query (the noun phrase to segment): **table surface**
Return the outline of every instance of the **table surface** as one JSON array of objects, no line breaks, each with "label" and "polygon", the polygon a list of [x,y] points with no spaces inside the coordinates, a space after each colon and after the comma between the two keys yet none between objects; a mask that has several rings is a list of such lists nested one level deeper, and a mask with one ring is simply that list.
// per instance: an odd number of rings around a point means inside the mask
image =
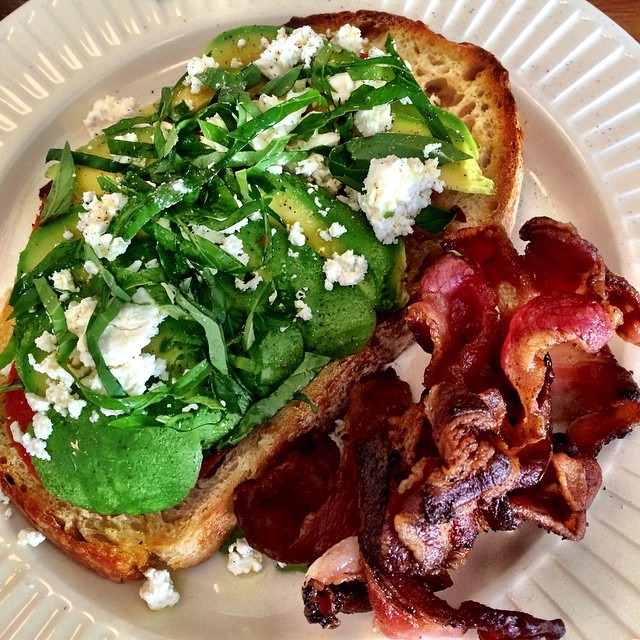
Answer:
[{"label": "table surface", "polygon": [[[621,26],[636,39],[640,41],[640,12],[638,4],[638,0],[591,0],[591,3],[597,7]],[[27,1],[26,0],[0,0],[0,20]]]}]

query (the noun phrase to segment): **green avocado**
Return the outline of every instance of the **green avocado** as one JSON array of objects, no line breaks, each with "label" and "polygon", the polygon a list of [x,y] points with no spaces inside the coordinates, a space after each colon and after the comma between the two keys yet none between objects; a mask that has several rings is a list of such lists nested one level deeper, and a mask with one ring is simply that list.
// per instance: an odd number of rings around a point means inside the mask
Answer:
[{"label": "green avocado", "polygon": [[96,423],[85,420],[64,420],[52,411],[53,432],[46,443],[52,459],[48,461],[33,458],[35,469],[47,490],[62,499],[75,505],[106,514],[124,513],[133,514],[159,511],[182,500],[195,485],[202,462],[202,446],[198,430],[184,432],[168,427],[118,428],[110,426],[110,418],[98,413]]},{"label": "green avocado", "polygon": [[[441,177],[447,188],[455,191],[488,195],[494,193],[494,184],[492,180],[484,176],[478,161],[478,148],[466,125],[458,118],[449,112],[442,109],[436,108],[439,117],[450,134],[452,142],[457,148],[471,156],[470,159],[451,163],[441,166]],[[430,135],[428,127],[412,105],[403,105],[395,102],[392,109],[394,119],[391,132],[420,135]]]}]

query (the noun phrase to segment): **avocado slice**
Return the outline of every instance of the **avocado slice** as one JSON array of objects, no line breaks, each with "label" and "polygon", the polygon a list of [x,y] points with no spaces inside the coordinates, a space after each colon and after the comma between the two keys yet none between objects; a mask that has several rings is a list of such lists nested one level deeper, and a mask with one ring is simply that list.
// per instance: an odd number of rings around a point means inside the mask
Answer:
[{"label": "avocado slice", "polygon": [[[440,167],[440,176],[448,189],[466,193],[473,193],[489,195],[493,193],[495,188],[493,181],[484,175],[478,161],[479,154],[477,146],[465,124],[453,114],[437,107],[437,112],[440,119],[449,132],[452,142],[457,148],[469,155],[470,159],[445,164]],[[393,118],[393,124],[391,128],[393,132],[417,135],[431,135],[427,126],[413,105],[403,105],[399,103],[394,103],[392,108]]]}]

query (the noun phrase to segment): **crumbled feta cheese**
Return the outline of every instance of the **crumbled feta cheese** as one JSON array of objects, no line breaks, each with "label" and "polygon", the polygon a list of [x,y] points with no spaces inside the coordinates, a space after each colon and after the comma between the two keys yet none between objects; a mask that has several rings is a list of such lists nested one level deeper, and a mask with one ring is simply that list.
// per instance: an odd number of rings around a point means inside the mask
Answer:
[{"label": "crumbled feta cheese", "polygon": [[329,83],[333,90],[332,95],[334,101],[338,104],[346,102],[349,98],[357,86],[351,77],[348,72],[342,72],[329,77]]},{"label": "crumbled feta cheese", "polygon": [[197,77],[198,74],[202,74],[209,69],[217,69],[219,65],[211,56],[205,56],[199,57],[195,57],[189,60],[186,65],[187,73],[183,81],[183,84],[190,87],[190,92],[193,94],[197,94],[201,92],[202,87],[202,83]]},{"label": "crumbled feta cheese", "polygon": [[36,530],[32,528],[26,528],[19,531],[17,541],[19,545],[24,546],[30,546],[35,547],[42,543],[46,538],[43,534]]},{"label": "crumbled feta cheese", "polygon": [[427,157],[437,152],[441,149],[442,145],[440,142],[435,142],[425,145],[425,146],[423,150],[424,155]]},{"label": "crumbled feta cheese", "polygon": [[307,140],[298,139],[291,141],[288,148],[299,150],[309,150],[320,146],[335,147],[340,141],[340,136],[338,132],[332,131],[321,133],[316,132]]},{"label": "crumbled feta cheese", "polygon": [[131,97],[119,98],[109,95],[96,100],[92,108],[83,120],[83,123],[92,136],[96,136],[100,134],[104,128],[119,121],[123,118],[131,115],[136,111],[137,107],[135,99]]},{"label": "crumbled feta cheese", "polygon": [[329,242],[334,238],[338,238],[347,232],[347,228],[338,222],[334,222],[328,229],[322,229],[318,230],[318,234],[324,241]]},{"label": "crumbled feta cheese", "polygon": [[240,538],[228,547],[229,555],[228,553],[227,569],[235,575],[245,574],[252,572],[258,572],[262,570],[263,554],[250,547],[245,538]]},{"label": "crumbled feta cheese", "polygon": [[49,417],[44,413],[37,413],[33,415],[32,424],[35,437],[44,441],[50,436],[53,430],[53,424]]},{"label": "crumbled feta cheese", "polygon": [[94,250],[99,257],[112,261],[127,250],[130,242],[106,232],[112,219],[125,205],[127,201],[127,197],[119,193],[107,193],[100,198],[93,192],[84,192],[83,197],[83,207],[86,212],[78,214],[79,220],[77,227],[82,234],[85,240]]},{"label": "crumbled feta cheese", "polygon": [[239,278],[235,278],[235,286],[237,290],[244,291],[255,291],[258,286],[263,280],[262,276],[258,273],[254,273],[252,278],[245,282]]},{"label": "crumbled feta cheese", "polygon": [[362,53],[366,39],[362,38],[361,30],[353,25],[346,24],[341,26],[331,39],[331,42],[347,50],[357,54]]},{"label": "crumbled feta cheese", "polygon": [[[166,314],[143,289],[138,289],[130,302],[125,304],[113,320],[107,326],[97,343],[106,365],[129,395],[139,395],[145,392],[148,380],[153,377],[159,377],[166,370],[166,362],[162,359],[142,351],[156,334]],[[70,358],[71,365],[77,369],[88,368],[82,382],[97,392],[103,391],[102,385],[95,371],[95,364],[87,346],[86,337],[86,330],[96,304],[95,298],[85,298],[79,301],[71,303],[65,313],[69,331],[79,337],[78,342]]]},{"label": "crumbled feta cheese", "polygon": [[306,241],[306,237],[298,220],[294,224],[288,227],[289,234],[288,235],[288,240],[292,245],[300,247],[305,245]]},{"label": "crumbled feta cheese", "polygon": [[194,403],[191,403],[182,408],[182,413],[188,413],[192,411],[195,411],[199,409],[199,405]]},{"label": "crumbled feta cheese", "polygon": [[57,344],[57,340],[54,334],[53,334],[45,330],[42,334],[35,339],[35,344],[37,348],[47,353],[51,353],[56,350]]},{"label": "crumbled feta cheese", "polygon": [[77,292],[78,288],[76,286],[71,271],[68,269],[62,269],[62,270],[53,272],[50,278],[54,289],[60,291]]},{"label": "crumbled feta cheese", "polygon": [[8,520],[13,515],[13,511],[11,507],[7,507],[5,510],[4,515],[5,520]]},{"label": "crumbled feta cheese", "polygon": [[294,305],[297,310],[296,317],[304,321],[310,321],[313,316],[311,308],[302,300],[295,300]]},{"label": "crumbled feta cheese", "polygon": [[180,599],[180,595],[175,589],[170,575],[167,570],[159,570],[151,568],[144,572],[146,580],[140,588],[139,592],[140,596],[147,604],[151,610],[159,610],[168,607],[172,607],[178,603]]},{"label": "crumbled feta cheese", "polygon": [[258,59],[254,63],[267,78],[272,79],[281,75],[303,61],[305,67],[309,67],[312,59],[325,43],[325,39],[308,26],[304,26],[293,30],[289,35],[284,28],[279,30],[276,38],[269,43]]},{"label": "crumbled feta cheese", "polygon": [[98,267],[95,263],[90,260],[86,260],[83,265],[85,271],[90,278],[98,274],[100,271]]},{"label": "crumbled feta cheese", "polygon": [[384,244],[394,243],[399,236],[410,234],[417,214],[430,203],[432,191],[442,191],[444,187],[436,159],[428,159],[424,162],[417,158],[401,158],[391,155],[384,158],[375,158],[371,161],[369,171],[364,182],[364,191],[358,198],[359,205],[365,213],[373,229],[378,240]]},{"label": "crumbled feta cheese", "polygon": [[317,185],[325,188],[335,195],[341,186],[340,181],[332,176],[327,164],[326,158],[321,154],[313,152],[307,157],[293,165],[295,173],[311,179]]},{"label": "crumbled feta cheese", "polygon": [[288,250],[288,256],[294,258],[298,258],[299,256],[299,252],[293,251],[290,247]]},{"label": "crumbled feta cheese", "polygon": [[208,227],[204,225],[192,225],[191,229],[194,234],[207,240],[215,244],[221,244],[226,240],[225,236],[222,232],[217,230],[213,230]]},{"label": "crumbled feta cheese", "polygon": [[331,259],[328,259],[323,265],[323,270],[326,278],[324,283],[325,289],[331,291],[334,287],[334,282],[342,286],[353,286],[363,281],[368,269],[368,263],[364,257],[356,254],[350,249],[342,254],[334,253]]},{"label": "crumbled feta cheese", "polygon": [[354,116],[354,124],[364,137],[368,137],[386,131],[391,128],[393,121],[390,104],[376,105],[372,109],[356,112]]},{"label": "crumbled feta cheese", "polygon": [[[299,124],[305,112],[306,107],[304,107],[286,116],[272,126],[263,130],[251,140],[250,144],[256,150],[261,150],[267,147],[272,140],[286,136]],[[280,99],[275,96],[271,96],[263,93],[256,102],[261,111],[264,112],[280,104]],[[284,99],[289,99],[298,95],[290,91]]]},{"label": "crumbled feta cheese", "polygon": [[241,49],[242,48],[245,46],[246,46],[247,41],[245,40],[247,39],[241,38],[237,41],[237,48]]},{"label": "crumbled feta cheese", "polygon": [[126,270],[132,273],[138,273],[140,270],[142,266],[142,261],[140,260],[136,260],[127,267],[126,266]]},{"label": "crumbled feta cheese", "polygon": [[388,55],[385,51],[377,47],[374,46],[369,48],[367,52],[368,57],[370,58],[374,58],[383,57],[387,55]]},{"label": "crumbled feta cheese", "polygon": [[28,454],[32,457],[44,460],[50,460],[51,458],[46,449],[46,442],[35,437],[28,433],[23,433],[17,421],[13,421],[9,426],[10,433],[14,441],[18,444],[22,445]]},{"label": "crumbled feta cheese", "polygon": [[65,229],[65,230],[63,233],[63,239],[66,240],[70,240],[74,238],[73,234],[69,229]]},{"label": "crumbled feta cheese", "polygon": [[249,255],[245,252],[243,243],[241,239],[234,235],[228,235],[220,245],[225,252],[234,257],[242,264],[246,266],[249,261]]},{"label": "crumbled feta cheese", "polygon": [[235,69],[242,68],[244,65],[242,61],[235,57],[231,59],[230,64],[230,68]]},{"label": "crumbled feta cheese", "polygon": [[190,193],[190,189],[185,185],[184,180],[180,178],[176,180],[171,184],[171,188],[178,193],[182,194],[182,195]]}]

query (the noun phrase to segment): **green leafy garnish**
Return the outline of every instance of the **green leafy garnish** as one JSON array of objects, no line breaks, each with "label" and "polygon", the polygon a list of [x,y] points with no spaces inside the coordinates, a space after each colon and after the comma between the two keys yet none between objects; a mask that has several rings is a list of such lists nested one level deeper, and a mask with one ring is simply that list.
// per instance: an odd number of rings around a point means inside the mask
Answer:
[{"label": "green leafy garnish", "polygon": [[57,172],[52,182],[51,190],[45,201],[40,218],[41,225],[51,220],[69,212],[73,201],[73,191],[75,183],[75,165],[69,144],[65,143],[60,155],[60,160],[57,168]]}]

